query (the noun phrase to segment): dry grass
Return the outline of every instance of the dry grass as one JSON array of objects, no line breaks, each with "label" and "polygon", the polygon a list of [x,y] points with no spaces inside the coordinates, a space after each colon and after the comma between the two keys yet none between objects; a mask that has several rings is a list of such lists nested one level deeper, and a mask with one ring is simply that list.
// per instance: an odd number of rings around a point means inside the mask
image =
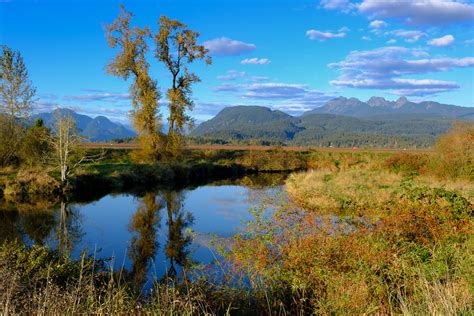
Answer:
[{"label": "dry grass", "polygon": [[340,214],[347,213],[363,215],[373,215],[382,212],[385,208],[387,202],[391,200],[396,189],[402,180],[402,176],[383,170],[371,171],[369,170],[357,169],[343,172],[313,171],[293,174],[288,179],[286,183],[286,190],[292,200],[298,205],[309,210],[320,211],[333,214]]},{"label": "dry grass", "polygon": [[0,263],[0,315],[31,314],[29,315],[100,314],[107,315],[112,314],[201,315],[211,313],[214,302],[209,300],[204,287],[185,280],[179,282],[173,279],[166,279],[160,282],[156,283],[151,293],[134,289],[126,279],[126,271],[114,271],[104,269],[102,263],[83,257],[81,261],[74,261],[50,252],[44,248],[35,246],[30,249],[15,243],[1,245]]}]

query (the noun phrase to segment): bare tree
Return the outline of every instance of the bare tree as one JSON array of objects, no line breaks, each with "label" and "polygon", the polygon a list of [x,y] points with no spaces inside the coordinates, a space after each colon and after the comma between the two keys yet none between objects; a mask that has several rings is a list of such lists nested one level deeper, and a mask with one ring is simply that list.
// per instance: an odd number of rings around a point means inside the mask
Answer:
[{"label": "bare tree", "polygon": [[56,117],[56,122],[53,128],[51,137],[50,138],[51,147],[53,148],[51,160],[54,166],[55,166],[59,169],[61,178],[61,184],[66,187],[73,172],[81,165],[87,162],[94,162],[100,160],[103,156],[103,152],[93,155],[87,155],[85,151],[80,148],[80,144],[86,139],[77,133],[75,121],[71,116],[61,114],[61,112],[57,110]]}]

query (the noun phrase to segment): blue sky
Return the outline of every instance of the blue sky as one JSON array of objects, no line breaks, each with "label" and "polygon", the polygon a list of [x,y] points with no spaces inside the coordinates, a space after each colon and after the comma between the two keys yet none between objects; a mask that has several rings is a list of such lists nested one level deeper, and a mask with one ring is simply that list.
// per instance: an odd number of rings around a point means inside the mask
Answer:
[{"label": "blue sky", "polygon": [[[92,115],[106,115],[115,120],[125,122],[131,106],[128,96],[129,83],[106,74],[104,68],[117,52],[107,46],[103,25],[112,22],[118,15],[120,2],[135,15],[133,23],[139,26],[149,25],[156,31],[156,22],[162,14],[185,23],[192,29],[200,33],[200,42],[210,48],[214,64],[194,63],[192,68],[203,80],[194,87],[195,109],[193,113],[198,121],[210,118],[227,105],[263,105],[298,115],[338,96],[355,97],[365,100],[374,95],[393,100],[403,95],[414,101],[429,100],[465,106],[474,106],[474,1],[434,0],[396,0],[250,1],[217,0],[187,1],[92,1],[0,0],[0,42],[22,52],[32,80],[37,89],[37,111],[45,111],[59,106],[73,108],[80,112]],[[163,91],[169,87],[170,79],[166,72],[150,55],[151,73]],[[166,116],[164,98],[160,103]]]}]

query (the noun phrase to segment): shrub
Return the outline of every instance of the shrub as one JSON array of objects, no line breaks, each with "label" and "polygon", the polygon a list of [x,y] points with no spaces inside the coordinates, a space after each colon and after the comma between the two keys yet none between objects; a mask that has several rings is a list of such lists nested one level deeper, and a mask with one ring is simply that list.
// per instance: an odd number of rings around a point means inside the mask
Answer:
[{"label": "shrub", "polygon": [[439,138],[436,145],[436,151],[438,160],[437,162],[435,171],[441,176],[446,176],[454,178],[462,177],[474,180],[474,123],[468,122],[456,122],[449,133]]},{"label": "shrub", "polygon": [[430,160],[427,154],[401,153],[400,153],[389,157],[384,161],[384,166],[395,172],[410,173],[423,174],[427,172],[428,165]]}]

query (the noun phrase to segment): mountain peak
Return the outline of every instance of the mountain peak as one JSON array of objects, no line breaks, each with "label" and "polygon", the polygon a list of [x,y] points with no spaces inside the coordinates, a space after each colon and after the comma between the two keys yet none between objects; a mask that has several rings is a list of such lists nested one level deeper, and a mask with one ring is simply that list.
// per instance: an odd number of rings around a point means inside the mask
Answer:
[{"label": "mountain peak", "polygon": [[405,97],[401,97],[394,101],[389,101],[382,97],[373,96],[367,102],[362,102],[355,98],[348,99],[343,97],[338,97],[327,102],[324,106],[316,108],[303,115],[321,113],[335,114],[358,117],[367,117],[391,114],[412,114],[416,113],[421,114],[440,115],[448,117],[456,117],[470,119],[474,114],[474,108],[443,104],[431,101],[426,101],[419,103],[411,102]]},{"label": "mountain peak", "polygon": [[386,98],[381,97],[377,97],[373,96],[366,102],[372,107],[376,107],[389,105],[390,102],[385,99]]},{"label": "mountain peak", "polygon": [[395,103],[397,107],[400,107],[404,105],[409,102],[407,98],[403,96],[401,97],[398,99],[397,99]]},{"label": "mountain peak", "polygon": [[57,113],[64,116],[69,116],[74,119],[78,131],[81,135],[86,137],[89,141],[108,141],[114,138],[119,138],[134,137],[136,133],[127,129],[121,125],[113,122],[104,116],[98,116],[93,119],[87,115],[79,114],[70,109],[64,108],[57,108],[51,113],[41,113],[33,116],[33,119],[42,118],[47,127],[51,128],[56,123],[57,117]]}]

